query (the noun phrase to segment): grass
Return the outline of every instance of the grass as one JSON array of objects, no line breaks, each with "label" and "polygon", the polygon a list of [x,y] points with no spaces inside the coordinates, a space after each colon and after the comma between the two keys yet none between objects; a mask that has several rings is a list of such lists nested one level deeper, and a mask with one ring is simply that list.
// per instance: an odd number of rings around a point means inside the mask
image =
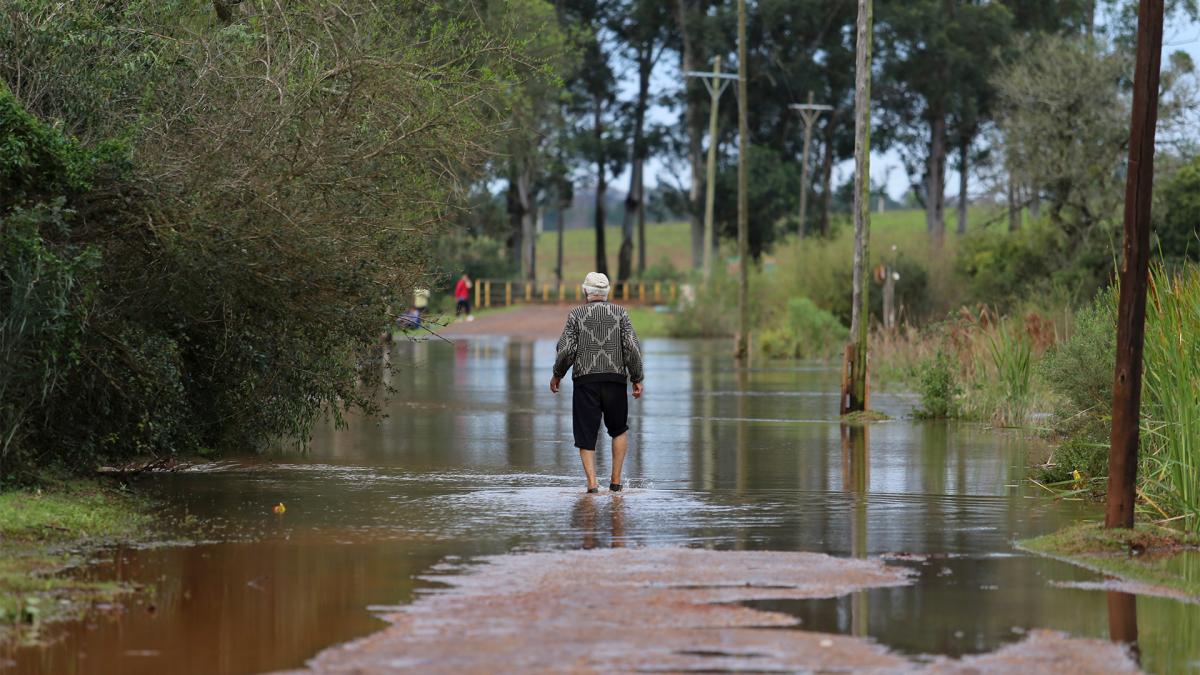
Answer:
[{"label": "grass", "polygon": [[1146,428],[1148,432],[1147,474],[1147,491],[1173,515],[1181,515],[1185,528],[1200,534],[1200,268],[1192,266],[1176,275],[1159,266],[1152,274],[1153,285],[1149,306],[1145,347],[1146,353],[1145,389],[1148,401]]},{"label": "grass", "polygon": [[[677,270],[686,271],[692,268],[690,225],[686,222],[672,222],[646,225],[647,252],[646,261],[648,266],[653,266],[665,258]],[[595,234],[592,228],[565,230],[564,237],[563,276],[566,281],[582,280],[585,275],[595,269]],[[557,253],[557,232],[549,231],[539,235],[537,245],[537,269],[539,278],[553,280]],[[620,227],[608,227],[605,234],[607,260],[610,276],[614,276],[617,268],[617,256],[621,242]],[[634,263],[636,269],[637,253],[635,246]]]},{"label": "grass", "polygon": [[126,590],[118,584],[78,580],[59,573],[78,562],[79,551],[142,536],[150,522],[150,506],[141,499],[91,481],[76,480],[43,489],[0,493],[0,644],[14,639],[26,643],[39,641],[44,623],[77,616],[95,601],[110,599]]},{"label": "grass", "polygon": [[1017,547],[1036,553],[1068,561],[1083,567],[1131,581],[1167,588],[1200,601],[1200,579],[1174,569],[1166,563],[1172,555],[1185,551],[1200,551],[1200,536],[1148,523],[1139,525],[1134,529],[1104,529],[1097,523],[1085,523],[1075,525],[1055,533],[1019,542]]}]

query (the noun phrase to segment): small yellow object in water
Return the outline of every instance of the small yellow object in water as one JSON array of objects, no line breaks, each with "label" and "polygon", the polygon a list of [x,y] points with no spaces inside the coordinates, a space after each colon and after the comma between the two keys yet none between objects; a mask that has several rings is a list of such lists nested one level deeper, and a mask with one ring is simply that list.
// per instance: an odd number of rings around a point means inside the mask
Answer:
[{"label": "small yellow object in water", "polygon": [[286,511],[286,506],[281,502],[276,505],[272,508],[273,513],[278,514],[284,514]]},{"label": "small yellow object in water", "polygon": [[1082,476],[1078,469],[1077,469],[1072,472],[1072,475],[1075,481],[1078,482],[1082,481]]}]

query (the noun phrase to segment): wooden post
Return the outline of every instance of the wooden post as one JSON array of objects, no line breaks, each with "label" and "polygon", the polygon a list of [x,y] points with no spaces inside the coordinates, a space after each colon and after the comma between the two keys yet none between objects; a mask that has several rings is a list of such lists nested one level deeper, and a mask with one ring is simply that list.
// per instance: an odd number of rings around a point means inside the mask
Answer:
[{"label": "wooden post", "polygon": [[482,282],[478,280],[473,282],[474,290],[474,307],[477,308],[481,307],[480,302]]},{"label": "wooden post", "polygon": [[484,296],[484,306],[491,308],[492,286],[491,280],[484,282],[486,284]]},{"label": "wooden post", "polygon": [[654,296],[655,302],[661,302],[662,298],[662,282],[655,282],[654,291]]},{"label": "wooden post", "polygon": [[739,146],[738,169],[738,205],[737,226],[739,265],[739,319],[735,350],[735,359],[745,362],[749,353],[749,289],[748,196],[748,155],[750,151],[748,116],[748,65],[746,27],[746,0],[738,0],[738,94]]},{"label": "wooden post", "polygon": [[505,306],[511,306],[512,302],[512,281],[505,281]]},{"label": "wooden post", "polygon": [[1133,528],[1138,454],[1148,267],[1151,252],[1149,243],[1154,161],[1164,10],[1164,0],[1141,0],[1139,7],[1137,50],[1124,216],[1124,256],[1121,269],[1109,460],[1109,472],[1105,528]]},{"label": "wooden post", "polygon": [[719,100],[723,91],[720,76],[722,64],[719,54],[714,61],[714,75],[709,89],[710,95],[709,144],[707,155],[705,209],[704,222],[704,240],[702,252],[702,268],[703,280],[707,283],[711,276],[712,267],[714,232],[715,188],[716,172],[716,155],[718,134],[719,108]]},{"label": "wooden post", "polygon": [[856,164],[854,206],[855,236],[851,338],[855,344],[853,351],[847,350],[847,356],[853,356],[853,364],[847,368],[850,374],[849,391],[843,396],[846,412],[864,411],[867,404],[867,375],[869,308],[869,281],[870,173],[870,105],[873,16],[873,0],[858,0],[856,87],[855,158]]},{"label": "wooden post", "polygon": [[792,104],[791,108],[800,111],[804,124],[804,139],[801,160],[801,185],[798,235],[803,238],[805,234],[807,203],[809,188],[809,161],[811,142],[814,126],[822,111],[832,111],[832,107],[827,105],[817,105],[813,103],[814,97],[810,90],[806,104]]}]

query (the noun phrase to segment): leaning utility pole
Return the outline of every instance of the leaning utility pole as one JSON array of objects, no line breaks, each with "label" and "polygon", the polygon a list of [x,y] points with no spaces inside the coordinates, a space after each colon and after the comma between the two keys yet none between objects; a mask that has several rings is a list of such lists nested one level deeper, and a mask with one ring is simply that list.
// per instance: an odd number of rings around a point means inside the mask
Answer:
[{"label": "leaning utility pole", "polygon": [[1138,454],[1148,267],[1151,252],[1149,242],[1155,144],[1164,14],[1164,0],[1140,0],[1137,47],[1124,217],[1124,257],[1120,273],[1120,287],[1109,460],[1109,472],[1105,528],[1133,528]]},{"label": "leaning utility pole", "polygon": [[870,98],[872,58],[873,0],[858,0],[855,123],[855,160],[856,164],[854,206],[855,238],[851,337],[854,341],[846,347],[841,410],[842,414],[866,410],[868,392],[867,369],[867,347],[869,316],[868,290],[870,203],[870,125],[871,121]]},{"label": "leaning utility pole", "polygon": [[809,189],[809,162],[810,150],[813,128],[822,111],[833,111],[832,106],[813,104],[814,96],[810,90],[806,104],[793,104],[789,107],[801,114],[805,127],[801,162],[802,166],[798,232],[802,238],[805,234],[807,200]]},{"label": "leaning utility pole", "polygon": [[749,352],[749,289],[748,200],[748,155],[750,147],[749,139],[748,118],[746,19],[746,0],[738,0],[738,97],[739,143],[738,172],[738,209],[737,222],[739,269],[739,326],[735,349],[735,358],[744,362]]},{"label": "leaning utility pole", "polygon": [[718,139],[718,123],[719,101],[730,80],[738,80],[736,75],[722,73],[721,68],[722,58],[718,55],[715,59],[713,72],[687,71],[684,76],[701,78],[710,94],[709,146],[707,156],[706,193],[702,258],[703,279],[706,285],[711,278],[712,258],[714,243],[714,217],[717,143]]}]

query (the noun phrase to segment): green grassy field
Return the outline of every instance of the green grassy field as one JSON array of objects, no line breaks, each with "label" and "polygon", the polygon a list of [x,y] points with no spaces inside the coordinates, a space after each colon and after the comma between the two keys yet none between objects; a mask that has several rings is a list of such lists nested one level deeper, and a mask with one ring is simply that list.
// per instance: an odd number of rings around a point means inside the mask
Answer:
[{"label": "green grassy field", "polygon": [[[682,273],[692,269],[690,225],[684,221],[647,225],[647,266],[654,266],[664,259]],[[567,230],[564,234],[564,280],[571,281],[580,279],[595,268],[595,235],[593,229]],[[872,231],[896,233],[907,232],[925,232],[925,212],[918,210],[898,210],[889,212],[872,214]],[[553,279],[557,247],[557,232],[546,232],[539,235],[537,254],[537,270],[539,279]],[[610,276],[614,276],[617,268],[617,255],[621,242],[620,227],[606,228],[605,240]],[[969,214],[969,227],[977,228],[1001,215],[984,208],[973,208]],[[948,213],[947,229],[954,230],[954,213]],[[636,267],[637,252],[635,248],[634,261]],[[840,227],[849,227],[844,221]]]}]

